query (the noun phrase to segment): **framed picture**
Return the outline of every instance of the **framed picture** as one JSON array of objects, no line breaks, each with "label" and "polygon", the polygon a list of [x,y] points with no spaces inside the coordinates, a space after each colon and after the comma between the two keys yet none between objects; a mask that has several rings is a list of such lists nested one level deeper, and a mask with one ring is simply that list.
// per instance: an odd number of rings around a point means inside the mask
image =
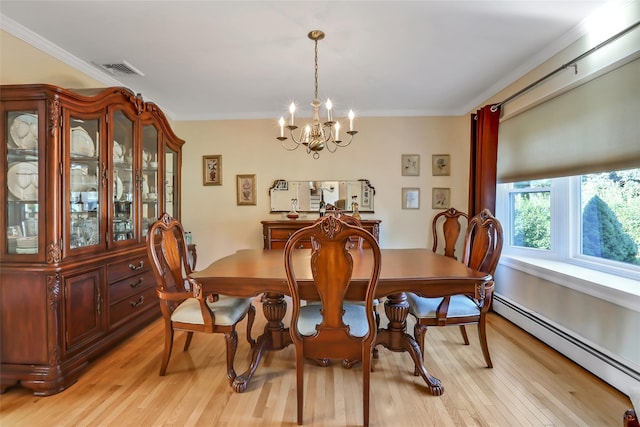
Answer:
[{"label": "framed picture", "polygon": [[446,154],[437,154],[432,156],[432,176],[450,176],[450,155]]},{"label": "framed picture", "polygon": [[236,175],[237,187],[237,205],[256,205],[256,177],[255,173],[250,175]]},{"label": "framed picture", "polygon": [[420,209],[420,188],[402,188],[402,209]]},{"label": "framed picture", "polygon": [[204,155],[203,158],[203,185],[222,185],[222,170],[221,155]]},{"label": "framed picture", "polygon": [[419,155],[415,154],[403,154],[401,157],[401,171],[403,176],[419,176],[420,172],[420,166]]},{"label": "framed picture", "polygon": [[446,209],[450,208],[450,188],[432,188],[432,209]]}]

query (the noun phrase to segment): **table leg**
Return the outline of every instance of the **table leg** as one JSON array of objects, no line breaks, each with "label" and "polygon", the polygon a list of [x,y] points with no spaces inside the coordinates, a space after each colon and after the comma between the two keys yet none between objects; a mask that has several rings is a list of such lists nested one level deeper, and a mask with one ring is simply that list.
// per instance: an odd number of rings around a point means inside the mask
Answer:
[{"label": "table leg", "polygon": [[265,317],[267,320],[263,334],[257,338],[256,342],[252,349],[252,358],[250,366],[248,370],[235,378],[233,382],[232,387],[235,392],[244,392],[260,361],[264,352],[275,350],[280,350],[292,343],[288,328],[285,328],[283,322],[287,309],[287,305],[283,295],[271,293],[266,293],[263,298],[262,304]]},{"label": "table leg", "polygon": [[427,384],[432,395],[438,396],[443,394],[444,390],[440,380],[430,375],[424,366],[423,357],[418,344],[413,337],[406,333],[406,321],[409,310],[409,305],[404,292],[399,294],[389,295],[384,305],[385,312],[389,320],[389,323],[386,329],[379,329],[375,345],[382,345],[389,350],[397,352],[408,352],[418,370],[418,372]]}]

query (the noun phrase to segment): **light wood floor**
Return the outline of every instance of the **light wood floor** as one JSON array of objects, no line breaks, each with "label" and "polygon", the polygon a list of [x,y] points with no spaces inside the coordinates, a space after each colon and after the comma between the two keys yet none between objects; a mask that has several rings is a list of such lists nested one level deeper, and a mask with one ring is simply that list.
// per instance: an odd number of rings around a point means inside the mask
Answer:
[{"label": "light wood floor", "polygon": [[[381,349],[372,374],[371,426],[622,426],[622,415],[632,405],[627,397],[497,315],[490,315],[488,333],[494,369],[484,367],[475,327],[468,328],[471,346],[463,346],[458,327],[430,328],[427,338],[426,367],[444,384],[445,394],[437,397],[428,393],[421,378],[412,376],[412,365],[408,355]],[[177,334],[174,351],[165,377],[158,376],[163,337],[162,323],[158,320],[91,364],[76,384],[58,395],[39,398],[19,386],[0,396],[0,424],[4,426],[294,426],[296,415],[294,350],[292,346],[282,351],[270,353],[262,362],[247,391],[241,394],[232,392],[225,377],[225,354],[223,336],[197,334],[188,353],[182,352],[183,334]],[[324,369],[309,362],[305,368],[306,378],[305,426],[356,426],[362,423],[361,368],[343,369],[338,362]],[[245,370],[249,360],[248,345],[241,327],[236,371]],[[254,331],[261,331],[264,322],[259,305]]]}]

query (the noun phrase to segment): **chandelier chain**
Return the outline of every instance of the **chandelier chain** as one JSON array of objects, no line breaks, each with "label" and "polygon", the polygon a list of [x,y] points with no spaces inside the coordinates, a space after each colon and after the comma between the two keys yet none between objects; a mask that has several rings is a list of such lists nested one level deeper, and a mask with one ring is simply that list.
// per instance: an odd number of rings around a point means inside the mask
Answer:
[{"label": "chandelier chain", "polygon": [[315,76],[314,74],[315,85],[314,100],[318,100],[318,41],[316,38],[315,43]]}]

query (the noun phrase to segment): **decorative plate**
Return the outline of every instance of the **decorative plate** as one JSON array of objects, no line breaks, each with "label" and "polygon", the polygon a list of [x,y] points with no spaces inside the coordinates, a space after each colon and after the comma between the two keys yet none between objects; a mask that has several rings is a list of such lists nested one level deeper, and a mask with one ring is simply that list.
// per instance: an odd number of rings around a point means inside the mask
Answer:
[{"label": "decorative plate", "polygon": [[81,155],[88,157],[93,157],[95,153],[95,147],[93,141],[90,136],[84,128],[80,127],[75,127],[71,129],[71,142],[70,146],[71,150],[71,154]]},{"label": "decorative plate", "polygon": [[10,166],[7,173],[7,185],[9,190],[13,196],[20,200],[38,200],[38,164],[34,162],[19,162]]},{"label": "decorative plate", "polygon": [[10,130],[10,134],[14,142],[19,148],[28,149],[33,149],[37,148],[38,138],[38,119],[36,115],[30,114],[23,114],[16,117],[13,121]]}]

